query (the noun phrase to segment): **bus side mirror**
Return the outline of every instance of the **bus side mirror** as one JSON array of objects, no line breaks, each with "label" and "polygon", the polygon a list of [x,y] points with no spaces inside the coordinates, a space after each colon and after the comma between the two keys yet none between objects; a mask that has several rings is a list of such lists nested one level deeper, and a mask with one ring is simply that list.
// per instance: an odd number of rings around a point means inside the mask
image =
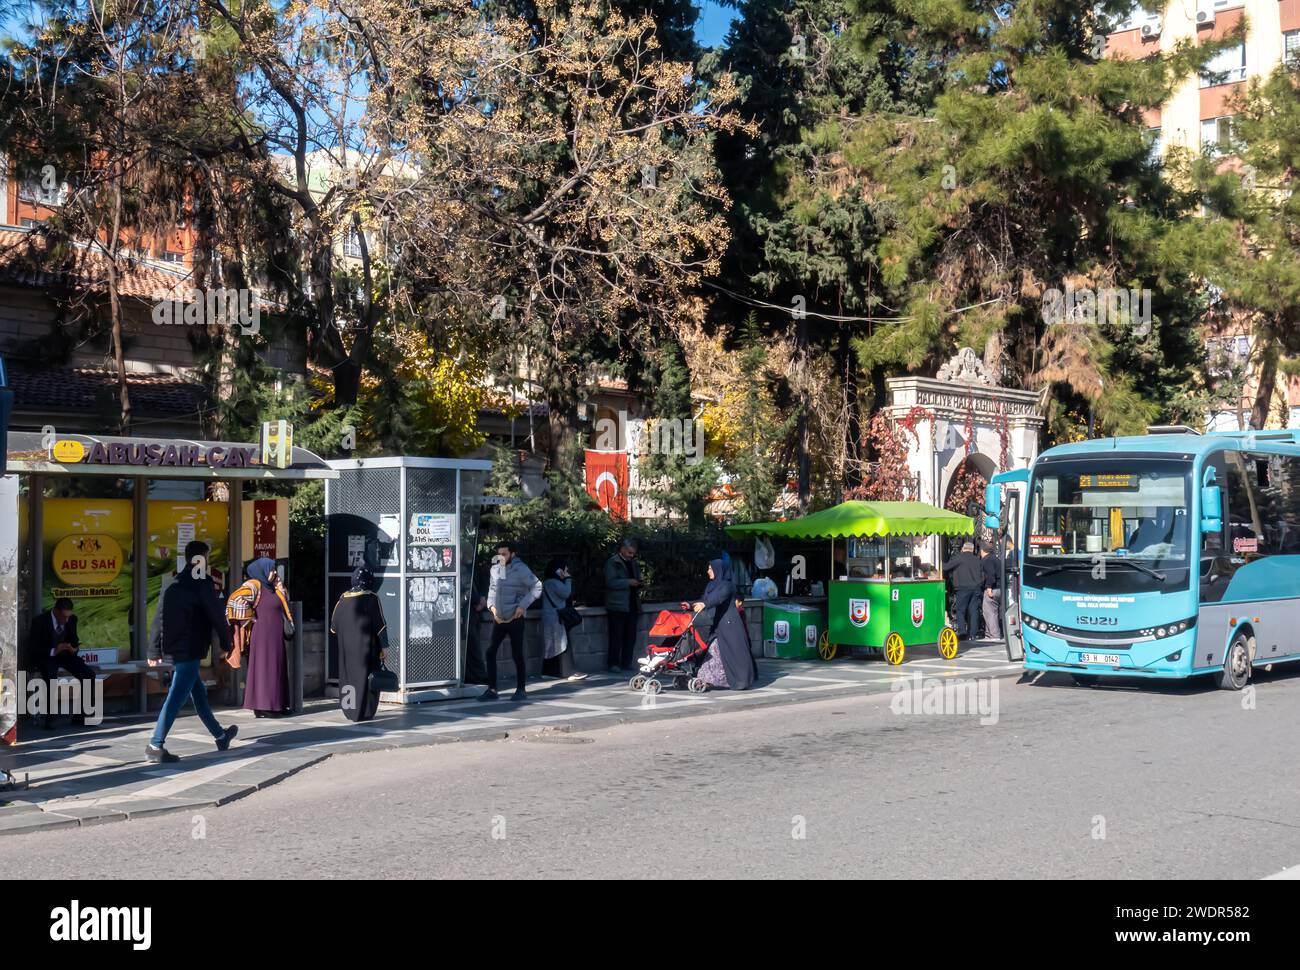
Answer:
[{"label": "bus side mirror", "polygon": [[1217,533],[1222,531],[1222,492],[1216,485],[1208,484],[1201,487],[1201,531],[1207,533]]},{"label": "bus side mirror", "polygon": [[984,523],[985,527],[991,529],[1000,529],[1001,497],[1001,485],[991,483],[986,485],[984,506],[985,510]]}]

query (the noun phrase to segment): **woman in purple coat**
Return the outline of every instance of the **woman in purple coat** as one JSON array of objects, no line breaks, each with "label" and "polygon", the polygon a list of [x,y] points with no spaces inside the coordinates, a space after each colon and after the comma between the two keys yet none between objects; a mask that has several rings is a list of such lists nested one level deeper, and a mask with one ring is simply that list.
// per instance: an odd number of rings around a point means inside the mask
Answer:
[{"label": "woman in purple coat", "polygon": [[246,569],[247,578],[258,580],[261,586],[255,609],[255,620],[250,639],[244,707],[254,711],[257,717],[281,717],[288,713],[289,695],[286,653],[284,647],[284,631],[291,626],[286,591],[277,573],[273,559],[264,557],[254,560]]}]

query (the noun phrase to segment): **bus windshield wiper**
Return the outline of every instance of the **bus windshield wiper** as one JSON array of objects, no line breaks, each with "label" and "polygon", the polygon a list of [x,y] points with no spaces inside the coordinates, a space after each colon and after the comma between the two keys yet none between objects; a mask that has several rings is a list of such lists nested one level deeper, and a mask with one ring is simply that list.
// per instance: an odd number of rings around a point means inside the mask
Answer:
[{"label": "bus windshield wiper", "polygon": [[1108,557],[1103,560],[1103,565],[1107,566],[1112,563],[1125,565],[1136,569],[1148,574],[1161,581],[1166,580],[1166,574],[1140,563],[1124,557]]},{"label": "bus windshield wiper", "polygon": [[1080,564],[1086,568],[1091,564],[1085,560],[1071,560],[1060,564],[1048,567],[1039,567],[1039,577],[1051,575]]}]

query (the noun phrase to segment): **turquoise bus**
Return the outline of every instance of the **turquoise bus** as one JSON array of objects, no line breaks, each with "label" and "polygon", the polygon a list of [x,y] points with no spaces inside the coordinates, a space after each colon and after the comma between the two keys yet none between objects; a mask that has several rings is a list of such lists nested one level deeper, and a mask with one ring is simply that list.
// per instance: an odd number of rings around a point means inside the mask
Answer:
[{"label": "turquoise bus", "polygon": [[1210,674],[1226,690],[1244,689],[1253,669],[1300,659],[1300,431],[1199,433],[1186,428],[1153,428],[1148,435],[1084,441],[1055,447],[1039,456],[1030,469],[996,475],[986,490],[985,524],[1012,533],[1018,552],[1018,619],[1026,669],[1071,674],[1079,683],[1094,684],[1107,677],[1183,678]]}]

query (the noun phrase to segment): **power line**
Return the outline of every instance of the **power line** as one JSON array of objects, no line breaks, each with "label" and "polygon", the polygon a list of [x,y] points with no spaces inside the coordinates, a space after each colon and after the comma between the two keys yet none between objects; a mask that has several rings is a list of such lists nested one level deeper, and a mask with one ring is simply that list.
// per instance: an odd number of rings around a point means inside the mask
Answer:
[{"label": "power line", "polygon": [[[740,302],[757,307],[779,311],[797,319],[804,317],[813,317],[831,322],[902,323],[917,319],[914,315],[891,317],[869,317],[827,314],[806,310],[798,310],[792,307],[783,306],[752,298],[707,281],[703,281],[705,285],[727,295]],[[983,302],[946,311],[946,314],[954,314],[1004,301],[1004,297],[997,297]]]}]

